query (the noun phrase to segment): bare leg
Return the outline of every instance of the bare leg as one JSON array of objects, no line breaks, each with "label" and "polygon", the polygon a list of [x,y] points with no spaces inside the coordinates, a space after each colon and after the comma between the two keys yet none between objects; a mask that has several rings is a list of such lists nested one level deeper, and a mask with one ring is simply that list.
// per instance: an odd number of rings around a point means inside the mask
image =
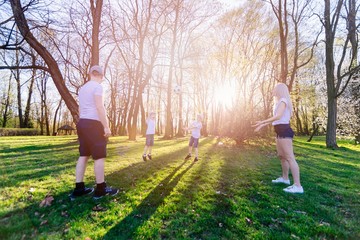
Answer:
[{"label": "bare leg", "polygon": [[152,150],[152,146],[148,146],[148,154],[151,155]]},{"label": "bare leg", "polygon": [[282,139],[278,139],[279,144],[282,146],[282,149],[284,153],[284,157],[287,161],[293,177],[294,183],[295,185],[300,187],[301,186],[300,179],[300,172],[299,167],[295,159],[293,148],[292,139],[290,138],[286,138]]},{"label": "bare leg", "polygon": [[98,159],[94,161],[94,169],[96,181],[97,185],[98,184],[105,182],[104,173],[104,168],[105,158],[101,158],[103,159]]},{"label": "bare leg", "polygon": [[281,139],[276,139],[276,144],[278,156],[281,162],[282,172],[282,177],[284,180],[288,180],[289,178],[289,167],[290,167],[288,162],[285,156],[286,154],[283,148],[285,147],[281,144]]},{"label": "bare leg", "polygon": [[146,155],[148,148],[147,144],[146,146],[145,144],[143,155]]},{"label": "bare leg", "polygon": [[198,148],[195,148],[195,157],[198,157]]},{"label": "bare leg", "polygon": [[189,146],[189,153],[191,156],[192,150],[192,146]]},{"label": "bare leg", "polygon": [[76,183],[83,182],[85,172],[87,164],[89,157],[90,156],[80,156],[78,159],[76,167]]}]

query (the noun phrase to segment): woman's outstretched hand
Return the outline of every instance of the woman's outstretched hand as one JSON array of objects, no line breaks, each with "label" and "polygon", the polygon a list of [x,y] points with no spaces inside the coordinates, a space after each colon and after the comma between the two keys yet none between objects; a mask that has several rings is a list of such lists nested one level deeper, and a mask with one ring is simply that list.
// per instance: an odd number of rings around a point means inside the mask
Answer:
[{"label": "woman's outstretched hand", "polygon": [[255,127],[254,132],[259,132],[260,131],[262,127],[266,126],[268,124],[265,124],[261,121],[255,121],[257,122],[253,125],[251,126],[254,127]]}]

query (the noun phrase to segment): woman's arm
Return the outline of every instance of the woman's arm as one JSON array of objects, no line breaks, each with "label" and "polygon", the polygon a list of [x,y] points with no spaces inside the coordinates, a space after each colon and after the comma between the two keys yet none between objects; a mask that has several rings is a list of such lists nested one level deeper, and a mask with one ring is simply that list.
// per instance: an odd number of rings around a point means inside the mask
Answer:
[{"label": "woman's arm", "polygon": [[268,125],[268,124],[272,122],[280,119],[284,112],[286,108],[286,104],[284,102],[280,102],[280,103],[275,114],[275,116],[269,118],[261,121],[257,121],[255,125],[252,126],[257,128],[253,131],[257,132],[263,127]]}]

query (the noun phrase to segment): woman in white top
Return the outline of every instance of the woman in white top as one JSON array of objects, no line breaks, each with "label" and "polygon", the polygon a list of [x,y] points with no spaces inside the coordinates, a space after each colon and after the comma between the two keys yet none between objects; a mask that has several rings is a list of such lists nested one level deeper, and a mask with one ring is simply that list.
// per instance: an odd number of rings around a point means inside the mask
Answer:
[{"label": "woman in white top", "polygon": [[267,119],[262,121],[257,121],[254,127],[256,127],[255,132],[257,132],[263,127],[271,123],[274,127],[275,131],[277,135],[276,140],[277,153],[281,161],[282,171],[282,176],[272,181],[274,183],[282,183],[290,185],[289,174],[289,169],[290,169],[294,180],[294,184],[284,189],[285,192],[294,193],[303,193],[304,191],[301,185],[300,180],[300,174],[299,167],[295,159],[293,148],[293,139],[294,133],[290,126],[290,118],[292,114],[292,105],[288,88],[284,83],[278,83],[275,87],[273,91],[274,99],[274,104],[273,117]]}]

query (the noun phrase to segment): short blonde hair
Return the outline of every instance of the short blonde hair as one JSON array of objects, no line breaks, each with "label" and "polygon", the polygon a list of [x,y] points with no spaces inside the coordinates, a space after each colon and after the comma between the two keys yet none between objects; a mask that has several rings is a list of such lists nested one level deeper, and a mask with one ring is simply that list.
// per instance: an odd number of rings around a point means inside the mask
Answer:
[{"label": "short blonde hair", "polygon": [[291,99],[290,95],[289,90],[286,84],[282,83],[277,83],[274,88],[274,95],[276,98],[277,101],[273,102],[275,103],[273,104],[277,104],[277,102],[278,101],[282,98],[285,98],[287,101],[288,102],[287,107],[290,111],[290,112],[292,116],[292,108],[293,108]]}]

